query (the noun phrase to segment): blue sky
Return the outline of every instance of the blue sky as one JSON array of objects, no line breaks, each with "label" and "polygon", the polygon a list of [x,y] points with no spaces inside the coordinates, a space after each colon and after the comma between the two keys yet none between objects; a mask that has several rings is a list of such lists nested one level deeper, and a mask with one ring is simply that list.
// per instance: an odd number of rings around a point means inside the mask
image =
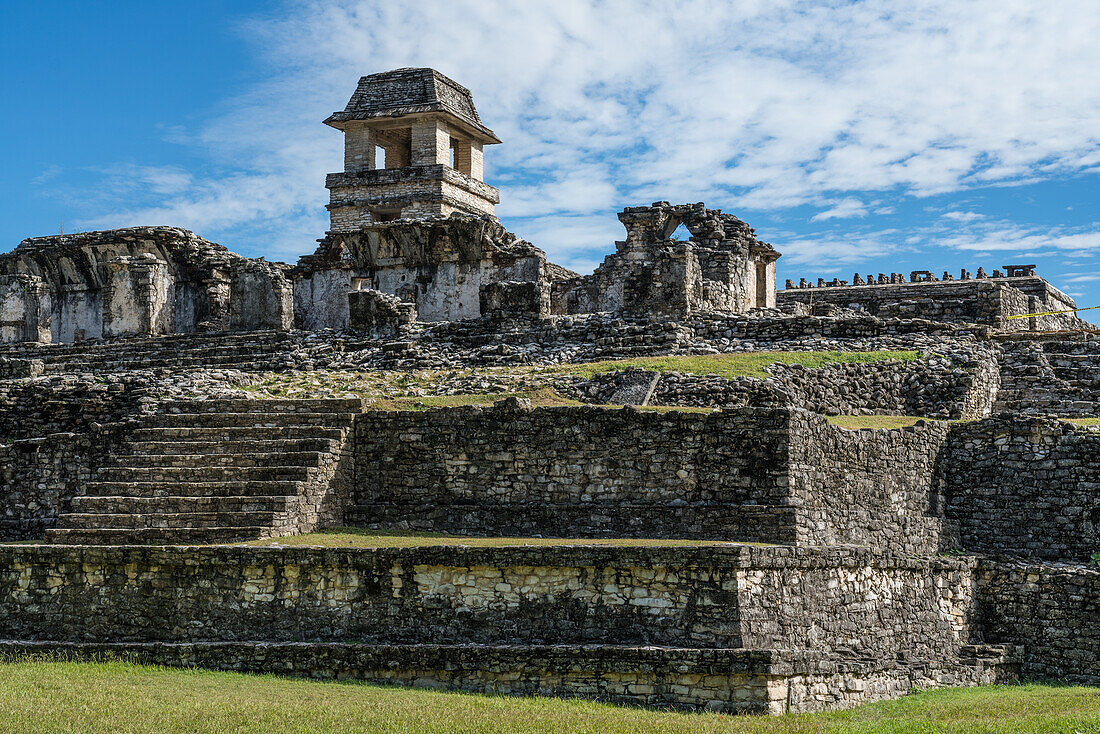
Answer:
[{"label": "blue sky", "polygon": [[656,200],[699,201],[738,215],[781,251],[780,279],[931,269],[938,272],[1028,262],[1083,305],[1100,305],[1100,76],[1100,5],[1093,0],[1064,0],[1051,6],[1029,0],[935,0],[678,2],[562,0],[421,0],[417,2],[47,2],[0,5],[0,84],[8,114],[0,119],[0,248],[10,249],[27,236],[149,223],[184,226],[244,254],[291,261],[311,250],[326,228],[324,173],[341,168],[340,135],[319,122],[347,102],[359,75],[402,66],[434,66],[472,89],[483,119],[505,142],[486,151],[486,178],[501,189],[500,216],[506,225],[568,267],[589,272],[623,235],[615,211]]}]

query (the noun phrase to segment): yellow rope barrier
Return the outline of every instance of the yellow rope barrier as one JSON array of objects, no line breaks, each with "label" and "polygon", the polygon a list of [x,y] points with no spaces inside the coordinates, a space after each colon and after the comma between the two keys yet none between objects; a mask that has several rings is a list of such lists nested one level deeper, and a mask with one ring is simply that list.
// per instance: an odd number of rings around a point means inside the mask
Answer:
[{"label": "yellow rope barrier", "polygon": [[1100,308],[1100,306],[1096,306],[1092,307],[1088,307],[1046,312],[1034,313],[1009,316],[1006,318],[1013,319],[1026,318],[1055,315],[1095,309]]}]

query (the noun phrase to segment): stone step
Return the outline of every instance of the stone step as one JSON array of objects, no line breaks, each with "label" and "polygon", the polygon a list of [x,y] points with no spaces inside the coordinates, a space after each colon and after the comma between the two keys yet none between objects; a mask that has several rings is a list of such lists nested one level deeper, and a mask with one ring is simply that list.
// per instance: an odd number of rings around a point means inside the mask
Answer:
[{"label": "stone step", "polygon": [[237,478],[230,480],[201,481],[185,480],[172,482],[154,481],[95,481],[84,484],[85,499],[104,497],[157,498],[180,496],[220,498],[237,497],[279,497],[296,495],[300,485],[298,480],[244,480]]},{"label": "stone step", "polygon": [[114,455],[105,462],[100,470],[108,470],[114,468],[146,468],[151,467],[172,468],[256,468],[276,466],[315,468],[319,466],[325,454],[319,451],[277,452],[264,452],[173,454],[147,454],[135,453]]},{"label": "stone step", "polygon": [[[114,658],[170,667],[199,668],[452,689],[499,695],[521,695],[595,699],[626,705],[743,714],[782,714],[851,707],[865,701],[901,696],[912,687],[912,675],[902,665],[895,668],[860,660],[839,663],[820,651],[754,648],[708,648],[593,644],[527,645],[438,644],[391,645],[348,642],[222,641],[87,642],[5,640],[0,643],[0,652],[6,657],[20,657],[100,660]],[[942,677],[942,684],[971,685],[981,682],[1010,682],[1018,679],[1018,650],[988,644],[977,649],[973,657],[962,658],[946,653],[942,659],[909,661],[909,667]]]},{"label": "stone step", "polygon": [[143,421],[143,427],[153,428],[166,427],[230,427],[236,426],[253,427],[308,426],[322,426],[326,427],[349,426],[354,419],[355,413],[313,413],[309,414],[276,412],[270,413],[246,412],[242,413],[205,413],[201,414],[163,413],[147,416]]},{"label": "stone step", "polygon": [[155,481],[176,483],[232,480],[239,481],[262,480],[291,481],[307,481],[311,476],[309,468],[298,466],[254,466],[237,468],[220,466],[182,466],[168,467],[147,466],[143,467],[106,467],[96,472],[96,479],[103,481]]},{"label": "stone step", "polygon": [[195,349],[206,347],[232,346],[246,348],[272,344],[283,345],[296,345],[295,341],[288,333],[269,330],[260,331],[171,334],[156,336],[122,338],[108,341],[91,341],[74,343],[45,345],[13,344],[0,347],[0,356],[13,356],[25,354],[46,355],[67,355],[110,352],[145,351],[158,348]]},{"label": "stone step", "polygon": [[244,512],[278,513],[284,511],[299,499],[296,495],[196,496],[165,495],[161,496],[92,496],[74,497],[71,504],[71,513],[78,514],[118,515],[150,513],[162,514],[185,511],[200,512]]},{"label": "stone step", "polygon": [[339,449],[339,441],[327,438],[301,437],[303,438],[286,438],[250,440],[245,438],[225,439],[213,438],[201,440],[147,441],[131,441],[126,444],[126,448],[131,455],[154,455],[167,456],[298,452],[331,452]]},{"label": "stone step", "polygon": [[144,348],[76,351],[63,354],[44,354],[42,360],[47,365],[64,363],[85,362],[96,362],[110,360],[118,361],[195,359],[207,359],[212,361],[222,359],[240,359],[250,357],[264,357],[285,352],[287,347],[280,344],[262,344],[247,346],[231,345],[194,348],[181,348],[164,345],[152,345]]},{"label": "stone step", "polygon": [[172,531],[186,529],[236,528],[241,527],[272,527],[277,516],[276,512],[242,512],[217,510],[212,512],[178,512],[164,513],[148,512],[136,514],[65,513],[58,516],[57,529],[113,530],[118,529],[159,529]]},{"label": "stone step", "polygon": [[45,542],[49,544],[82,545],[200,545],[234,543],[263,538],[272,536],[271,527],[257,526],[252,527],[174,528],[170,529],[152,528],[133,529],[104,527],[92,529],[56,528],[46,530]]},{"label": "stone step", "polygon": [[80,373],[165,368],[180,370],[252,367],[263,369],[269,369],[279,367],[282,359],[278,356],[262,357],[255,355],[247,355],[238,358],[220,357],[197,357],[191,358],[169,357],[161,358],[146,356],[130,359],[106,357],[100,360],[88,360],[84,359],[77,361],[63,360],[44,365],[44,374]]},{"label": "stone step", "polygon": [[244,426],[183,426],[143,427],[133,430],[129,437],[132,443],[186,441],[209,442],[225,441],[230,442],[296,440],[309,439],[334,441],[344,437],[348,427],[337,427],[318,425],[279,425],[266,427]]}]

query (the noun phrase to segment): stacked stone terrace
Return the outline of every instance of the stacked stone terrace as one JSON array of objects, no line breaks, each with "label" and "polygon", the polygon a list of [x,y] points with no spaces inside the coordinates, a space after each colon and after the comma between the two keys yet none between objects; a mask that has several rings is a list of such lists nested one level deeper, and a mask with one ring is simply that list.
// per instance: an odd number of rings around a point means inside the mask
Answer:
[{"label": "stacked stone terrace", "polygon": [[[181,229],[145,228],[32,240],[1,259],[0,311],[0,653],[124,654],[162,664],[385,682],[496,693],[580,696],[629,704],[733,712],[778,713],[843,708],[932,686],[985,684],[1040,676],[1100,685],[1100,571],[1090,566],[1100,525],[1100,432],[1055,418],[1096,414],[1100,341],[1075,318],[1008,320],[1010,315],[1074,304],[1029,270],[960,280],[842,284],[775,292],[775,251],[738,218],[699,204],[632,206],[619,214],[628,235],[592,276],[569,273],[491,217],[497,193],[482,182],[482,146],[499,141],[481,122],[468,91],[431,69],[404,69],[364,77],[347,107],[326,121],[346,134],[345,173],[330,176],[332,229],[295,268],[236,256]],[[398,384],[434,368],[437,395],[476,394],[507,369],[643,356],[822,350],[916,352],[916,358],[833,364],[819,369],[776,363],[759,378],[625,370],[544,378],[579,405],[536,409],[514,396],[491,406],[389,411],[359,396],[260,399],[252,391],[275,371],[314,380],[329,370],[394,375]],[[253,541],[348,527],[384,533],[429,532],[471,539],[528,536],[543,544],[328,548],[247,545]],[[841,430],[821,415],[857,413],[950,418],[889,430]],[[681,223],[691,232],[688,242],[669,239]]]}]

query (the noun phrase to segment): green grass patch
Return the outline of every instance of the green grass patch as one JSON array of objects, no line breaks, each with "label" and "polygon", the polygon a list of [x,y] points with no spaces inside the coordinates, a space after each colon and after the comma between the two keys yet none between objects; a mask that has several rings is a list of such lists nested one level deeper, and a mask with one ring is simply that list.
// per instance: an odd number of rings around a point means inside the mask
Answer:
[{"label": "green grass patch", "polygon": [[400,732],[411,734],[484,734],[500,732],[519,734],[800,734],[817,733],[882,734],[1031,733],[1100,733],[1100,688],[1031,685],[942,690],[866,705],[852,711],[777,717],[688,714],[620,707],[587,701],[489,696],[194,670],[175,670],[124,663],[70,663],[31,661],[0,665],[0,732],[68,734],[281,734],[293,732],[357,734]]},{"label": "green grass patch", "polygon": [[842,415],[838,416],[830,416],[826,418],[829,423],[842,428],[854,430],[863,429],[894,429],[912,426],[921,420],[928,420],[919,417],[911,416],[877,415]]},{"label": "green grass patch", "polygon": [[1100,418],[1069,418],[1061,419],[1067,422],[1083,426],[1100,426]]},{"label": "green grass patch", "polygon": [[600,374],[631,368],[638,368],[665,373],[676,372],[691,374],[714,374],[728,379],[743,376],[764,378],[768,376],[763,368],[775,363],[800,364],[812,370],[830,364],[879,362],[889,360],[912,362],[921,358],[918,351],[880,351],[858,352],[822,351],[818,352],[753,352],[712,355],[652,357],[560,365],[547,369],[556,374],[572,374],[587,378]]},{"label": "green grass patch", "polygon": [[661,539],[599,538],[595,539],[571,538],[509,537],[481,537],[459,536],[425,532],[389,531],[355,528],[339,528],[329,531],[293,536],[249,541],[244,545],[261,546],[325,547],[338,548],[406,548],[428,546],[514,547],[585,546],[634,547],[678,547],[689,546],[762,545],[758,543],[735,543],[720,541]]},{"label": "green grass patch", "polygon": [[578,401],[566,399],[549,388],[529,391],[486,394],[467,394],[440,396],[428,396],[393,398],[382,398],[373,400],[368,407],[372,410],[407,410],[420,411],[445,407],[478,406],[487,407],[500,400],[510,397],[524,398],[530,400],[533,407],[549,407],[573,405],[582,405]]}]

